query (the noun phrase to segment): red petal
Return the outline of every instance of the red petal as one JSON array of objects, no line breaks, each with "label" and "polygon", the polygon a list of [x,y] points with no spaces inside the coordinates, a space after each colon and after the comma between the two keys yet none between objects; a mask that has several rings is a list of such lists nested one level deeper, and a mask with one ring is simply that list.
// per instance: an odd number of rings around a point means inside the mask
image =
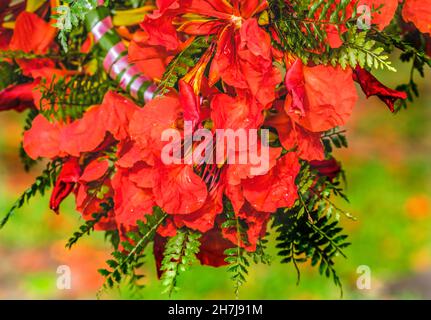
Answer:
[{"label": "red petal", "polygon": [[105,139],[107,132],[111,132],[115,139],[120,140],[124,139],[129,136],[128,129],[130,120],[135,112],[140,109],[134,103],[120,95],[111,91],[106,94],[102,104],[91,108],[86,111],[83,117],[64,127],[61,132],[61,150],[73,156],[79,156],[81,153],[95,150]]},{"label": "red petal", "polygon": [[197,211],[188,215],[175,215],[174,218],[175,224],[180,228],[183,226],[202,232],[206,232],[214,227],[215,220],[218,214],[220,214],[223,210],[223,188],[218,188],[213,190],[209,195],[204,205]]},{"label": "red petal", "polygon": [[232,15],[233,11],[233,7],[228,1],[220,0],[191,0],[189,5],[187,7],[187,11],[201,15],[227,20],[229,20]]},{"label": "red petal", "polygon": [[61,154],[60,149],[60,128],[56,125],[49,122],[43,115],[39,114],[33,121],[31,129],[30,129],[24,133],[23,146],[25,151],[31,158],[36,159],[40,157],[49,158],[53,158],[58,156]]},{"label": "red petal", "polygon": [[109,91],[105,96],[101,106],[99,110],[99,117],[98,121],[104,123],[102,124],[106,127],[106,131],[108,131],[113,135],[116,140],[122,140],[130,136],[128,132],[129,124],[135,112],[141,110],[135,103],[119,94],[112,91]]},{"label": "red petal", "polygon": [[298,196],[295,181],[297,175],[299,171],[300,167],[296,154],[291,152],[282,157],[277,163],[277,165],[266,175],[244,180],[242,184],[245,198],[249,201],[252,207],[258,211],[273,213],[279,208],[290,207],[294,204]]},{"label": "red petal", "polygon": [[153,191],[157,204],[166,212],[170,214],[189,214],[200,209],[204,204],[207,198],[207,187],[200,177],[196,175],[191,167],[187,165],[168,165],[158,164],[154,173],[155,184]]},{"label": "red petal", "polygon": [[236,97],[235,98],[225,94],[217,94],[213,99],[211,103],[211,117],[214,122],[214,127],[217,129],[230,129],[234,130],[243,129],[245,130],[250,129],[256,129],[260,127],[263,121],[262,107],[259,107],[254,100],[254,99],[247,95],[241,94]]},{"label": "red petal", "polygon": [[303,116],[305,115],[305,109],[304,105],[306,97],[305,84],[303,65],[302,61],[298,58],[294,63],[288,70],[286,74],[285,80],[285,84],[287,89],[290,93],[292,97],[291,111],[293,111]]},{"label": "red petal", "polygon": [[10,86],[1,91],[0,92],[0,111],[10,110],[13,109],[17,111],[22,111],[28,108],[34,107],[33,91],[38,84],[38,82],[33,82],[31,83],[19,84]]},{"label": "red petal", "polygon": [[161,79],[165,71],[168,64],[175,55],[175,51],[168,51],[165,47],[159,46],[153,46],[148,44],[148,33],[139,31],[135,33],[128,49],[129,55],[129,61],[137,65],[141,72],[152,79]]},{"label": "red petal", "polygon": [[71,158],[65,162],[62,167],[58,177],[51,195],[50,202],[50,208],[58,214],[59,207],[61,203],[73,190],[77,181],[78,181],[81,174],[81,170],[78,158]]},{"label": "red petal", "polygon": [[169,9],[173,10],[174,9],[178,9],[180,5],[178,0],[157,0],[156,3],[159,10],[162,13],[168,10]]},{"label": "red petal", "polygon": [[[155,157],[159,158],[161,154],[161,151],[166,142],[161,141],[163,131],[171,128],[175,128],[177,120],[181,115],[182,111],[178,98],[166,95],[155,99],[147,103],[145,107],[134,114],[129,126],[130,134],[132,138],[142,150],[153,153]],[[146,161],[150,164],[154,163],[154,159]]]},{"label": "red petal", "polygon": [[102,143],[106,135],[106,125],[100,118],[100,110],[101,106],[96,106],[86,111],[83,117],[64,127],[61,131],[61,144],[60,149],[70,155],[78,157],[81,153],[93,151],[95,149]]},{"label": "red petal", "polygon": [[298,155],[301,159],[309,161],[312,160],[323,160],[325,156],[323,145],[321,141],[321,133],[314,133],[309,131],[294,123],[290,117],[283,111],[282,101],[278,101],[276,104],[276,108],[277,114],[270,117],[265,121],[265,124],[276,129],[281,143],[286,150],[290,150],[296,147]]},{"label": "red petal", "polygon": [[244,22],[243,23],[240,30],[241,48],[246,48],[256,57],[260,57],[264,59],[269,61],[272,57],[271,44],[271,39],[269,34],[259,27],[257,20],[253,18],[254,19],[249,19]]},{"label": "red petal", "polygon": [[80,178],[80,181],[87,182],[91,182],[96,181],[103,177],[106,173],[109,167],[109,162],[106,160],[100,159],[96,159],[92,161],[86,166],[82,175]]},{"label": "red petal", "polygon": [[388,26],[394,17],[400,0],[362,0],[358,2],[358,6],[363,5],[368,5],[372,12],[371,14],[372,16],[372,24],[376,24],[378,26],[379,30],[383,30],[386,26]]},{"label": "red petal", "polygon": [[124,141],[120,141],[118,148],[118,159],[115,165],[122,168],[131,168],[139,161],[144,161],[149,162],[148,159],[149,158],[153,159],[146,153],[133,141],[126,140]]},{"label": "red petal", "polygon": [[13,35],[9,46],[10,50],[17,50],[27,52],[27,53],[32,52],[39,54],[44,54],[52,44],[56,33],[56,29],[35,14],[27,12],[23,12],[17,17]]},{"label": "red petal", "polygon": [[237,88],[241,88],[245,89],[248,88],[248,84],[239,64],[239,57],[237,53],[240,40],[239,33],[235,32],[233,28],[228,26],[219,34],[216,53],[212,62],[210,73],[210,86],[214,85],[220,75],[226,83]]},{"label": "red petal", "polygon": [[407,100],[407,94],[404,92],[394,90],[389,88],[385,86],[381,83],[370,73],[366,70],[359,67],[357,67],[353,75],[354,80],[359,83],[367,98],[371,96],[376,96],[384,102],[389,108],[393,112],[395,111],[394,106],[395,102],[399,99]]},{"label": "red petal", "polygon": [[[263,175],[267,174],[269,170],[273,168],[276,164],[279,157],[282,151],[282,148],[269,148],[269,159],[264,159],[262,155],[261,145],[261,141],[259,139],[257,147],[253,147],[247,150],[241,150],[237,152],[236,156],[236,160],[234,164],[229,164],[227,169],[226,175],[228,183],[232,185],[237,185],[241,183],[241,180],[254,177],[255,176]],[[255,164],[257,165],[251,163],[250,158],[245,158],[251,155],[257,151],[257,156],[262,156],[261,161],[268,161],[267,165],[263,163]],[[245,154],[243,159],[248,159],[248,164],[240,164],[241,154]]]},{"label": "red petal", "polygon": [[193,88],[187,83],[180,79],[179,84],[180,93],[179,97],[180,103],[184,110],[184,121],[191,121],[193,129],[197,125],[200,119],[200,114],[199,110],[200,108],[199,97],[195,95]]},{"label": "red petal", "polygon": [[240,6],[241,16],[246,19],[247,19],[251,17],[262,10],[267,6],[267,2],[266,1],[254,0],[239,0]]},{"label": "red petal", "polygon": [[153,167],[152,167],[141,161],[136,164],[129,172],[129,176],[131,181],[135,183],[138,187],[143,188],[152,188],[154,183],[153,171]]},{"label": "red petal", "polygon": [[197,256],[200,261],[202,265],[207,265],[217,267],[222,266],[227,264],[225,261],[226,256],[224,254],[225,250],[233,247],[233,243],[223,238],[219,229],[215,228],[203,234],[201,238],[199,239],[201,243],[200,250]]},{"label": "red petal", "polygon": [[419,30],[424,33],[431,33],[431,0],[406,0],[403,8],[402,15],[405,21],[414,23]]},{"label": "red petal", "polygon": [[172,51],[177,49],[180,43],[178,38],[176,29],[173,25],[173,17],[161,16],[155,19],[147,16],[141,25],[143,29],[147,32],[149,36],[148,43],[150,45],[160,46],[164,47],[168,50]]},{"label": "red petal", "polygon": [[[293,75],[288,72],[286,79],[286,85],[292,94],[292,103],[286,111],[292,119],[306,129],[313,132],[323,132],[338,126],[344,125],[351,114],[357,100],[357,95],[355,86],[352,77],[352,73],[351,69],[342,70],[338,65],[336,68],[329,66],[319,65],[314,67],[303,66],[303,77],[304,85],[302,88],[298,81],[295,81],[296,87],[289,86]],[[303,105],[304,112],[299,112],[296,106]],[[295,74],[295,78],[300,79],[300,75]]]},{"label": "red petal", "polygon": [[145,221],[145,215],[152,214],[154,203],[153,197],[150,189],[146,189],[138,188],[129,178],[127,171],[123,170],[119,170],[114,177],[112,181],[112,184],[114,191],[115,214],[117,223],[127,226],[135,226],[138,219],[139,220]]}]

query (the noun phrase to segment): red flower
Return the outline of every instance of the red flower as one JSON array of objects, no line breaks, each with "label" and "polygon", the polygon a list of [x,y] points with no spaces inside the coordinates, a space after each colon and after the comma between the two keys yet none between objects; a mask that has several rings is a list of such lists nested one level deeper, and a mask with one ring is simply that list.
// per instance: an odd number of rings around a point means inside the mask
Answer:
[{"label": "red flower", "polygon": [[50,200],[50,208],[58,214],[60,205],[63,200],[74,190],[75,186],[79,179],[81,174],[81,170],[78,158],[70,158],[64,162],[61,170],[54,187]]},{"label": "red flower", "polygon": [[244,197],[251,205],[255,210],[263,212],[274,213],[277,209],[285,207],[292,207],[298,196],[295,181],[296,177],[299,172],[300,167],[296,153],[288,153],[276,162],[277,164],[268,174],[244,180],[242,183]]},{"label": "red flower", "polygon": [[232,97],[226,94],[218,94],[213,97],[211,104],[211,119],[213,120],[215,129],[230,129],[235,130],[242,129],[246,130],[259,128],[263,122],[263,110],[262,106],[258,104],[254,98],[245,92],[240,92],[236,97]]},{"label": "red flower", "polygon": [[[22,51],[26,53],[45,54],[56,45],[54,41],[56,33],[56,29],[35,14],[27,12],[21,12],[17,17],[14,30],[11,36],[3,31],[0,34],[0,48],[7,49],[13,51]],[[0,92],[0,110],[4,110],[15,109],[21,112],[24,108],[33,107],[37,104],[33,96],[32,91],[39,83],[41,78],[46,78],[48,82],[52,81],[54,75],[61,76],[68,74],[67,70],[57,69],[53,60],[45,58],[40,58],[36,59],[15,59],[22,70],[23,75],[31,77],[35,80],[32,83],[20,84],[8,88]]]},{"label": "red flower", "polygon": [[[61,132],[59,124],[50,123],[43,115],[40,114],[33,120],[31,129],[24,133],[23,145],[24,149],[29,156],[33,159],[37,159],[40,157],[49,158],[53,158],[66,155],[60,151]],[[43,143],[39,142],[43,141]]]},{"label": "red flower", "polygon": [[34,107],[34,100],[33,93],[35,89],[38,86],[39,82],[38,80],[30,83],[19,84],[10,86],[0,91],[0,111],[11,110],[22,111],[28,108]]},{"label": "red flower", "polygon": [[302,127],[293,120],[285,111],[291,104],[291,98],[289,97],[285,102],[281,100],[276,101],[273,107],[268,114],[265,123],[268,126],[275,128],[277,131],[280,142],[285,149],[288,150],[295,148],[297,153],[300,158],[308,161],[315,160],[323,160],[325,155],[320,132],[312,132]]},{"label": "red flower", "polygon": [[423,33],[427,33],[431,34],[431,0],[406,0],[403,7],[402,13],[403,19],[407,22],[411,22]]},{"label": "red flower", "polygon": [[[75,199],[77,211],[81,213],[85,220],[94,219],[93,214],[98,213],[102,213],[101,203],[107,204],[113,196],[113,189],[111,184],[109,162],[102,156],[92,155],[95,159],[92,160],[86,165],[75,189]],[[100,218],[95,227],[96,230],[111,230],[116,229],[116,222],[114,212],[114,210],[110,210],[105,217]]]},{"label": "red flower", "polygon": [[150,45],[148,33],[143,31],[139,31],[135,33],[128,49],[129,57],[129,61],[137,65],[141,72],[152,79],[161,80],[167,66],[174,56],[178,53],[177,50],[168,50],[166,47],[158,45]]},{"label": "red flower", "polygon": [[197,256],[200,261],[202,265],[207,265],[215,267],[219,267],[228,264],[224,261],[226,257],[224,253],[226,249],[232,248],[232,243],[221,236],[221,231],[217,228],[215,228],[203,234],[201,238],[199,239],[201,243],[200,250]]},{"label": "red flower", "polygon": [[145,221],[145,215],[152,214],[154,205],[155,205],[151,189],[145,188],[139,188],[130,178],[128,170],[117,168],[117,172],[112,180],[112,186],[114,191],[115,217],[117,224],[125,226],[136,226],[137,220]]},{"label": "red flower", "polygon": [[328,178],[328,179],[332,181],[334,179],[340,174],[341,170],[341,165],[333,158],[332,158],[328,160],[316,161],[310,161],[310,164],[311,168],[317,170],[317,171],[320,176],[324,176]]},{"label": "red flower", "polygon": [[335,67],[320,65],[312,67],[304,66],[299,58],[288,71],[285,78],[286,87],[292,96],[292,102],[290,107],[286,110],[292,119],[304,128],[312,132],[321,132],[326,131],[338,126],[344,125],[346,121],[350,116],[357,100],[357,94],[352,77],[352,73],[351,69],[342,70],[340,66]]},{"label": "red flower", "polygon": [[395,102],[400,99],[406,100],[408,95],[404,92],[394,90],[389,88],[385,86],[381,83],[369,72],[363,68],[357,67],[354,72],[353,75],[354,80],[359,83],[362,89],[368,98],[371,96],[376,96],[386,104],[393,113],[395,111],[394,106]]},{"label": "red flower", "polygon": [[200,209],[204,204],[207,198],[207,187],[201,178],[195,174],[191,165],[167,165],[162,162],[161,157],[163,147],[166,143],[161,140],[163,131],[174,128],[181,130],[185,115],[189,115],[191,120],[196,120],[192,112],[185,113],[184,107],[190,106],[192,109],[196,109],[195,101],[190,95],[189,86],[183,85],[180,97],[175,94],[154,99],[150,102],[141,110],[135,114],[130,124],[130,133],[137,146],[140,150],[136,153],[139,158],[135,162],[143,161],[152,167],[152,184],[154,197],[157,204],[166,212],[172,214],[190,214]]},{"label": "red flower", "polygon": [[[16,51],[22,51],[26,53],[45,54],[55,45],[54,39],[56,35],[56,29],[34,13],[23,12],[17,17],[13,35],[9,44],[9,50]],[[21,68],[24,75],[36,78],[43,75],[49,77],[50,81],[52,77],[52,73],[55,69],[55,62],[46,58],[30,59],[17,59],[17,63]],[[57,72],[64,73],[64,71],[57,70]]]},{"label": "red flower", "polygon": [[[92,107],[86,111],[83,117],[68,124],[64,124],[53,121],[51,124],[43,115],[39,115],[35,118],[31,129],[24,133],[24,148],[29,156],[35,159],[42,157],[50,158],[61,157],[68,155],[78,157],[83,153],[93,151],[107,139],[109,139],[108,133],[118,141],[123,139],[129,136],[128,130],[128,126],[133,114],[140,109],[135,104],[118,94],[113,92],[108,92],[105,96],[104,100],[101,105]],[[43,137],[44,144],[39,143]]]},{"label": "red flower", "polygon": [[372,20],[371,23],[376,25],[381,30],[388,26],[394,17],[400,0],[360,0],[357,6],[363,5],[367,5],[371,12],[371,16]]},{"label": "red flower", "polygon": [[318,66],[312,67],[304,66],[298,58],[288,70],[286,74],[285,84],[289,94],[284,103],[280,100],[275,102],[272,109],[267,114],[265,124],[276,129],[281,143],[285,149],[290,150],[296,148],[299,157],[305,160],[323,160],[325,155],[321,139],[321,133],[339,126],[343,125],[350,116],[357,99],[357,93],[352,78],[351,69],[343,70],[339,67]]},{"label": "red flower", "polygon": [[[257,20],[252,17],[267,7],[267,1],[250,0],[246,1],[235,0],[231,1],[211,0],[192,0],[188,1],[179,1],[180,6],[173,6],[176,9],[160,11],[151,16],[147,16],[142,26],[149,35],[148,44],[163,46],[169,50],[176,50],[180,44],[178,31],[189,35],[205,35],[216,34],[214,42],[217,46],[211,45],[206,54],[203,55],[202,59],[189,74],[202,74],[206,67],[215,48],[217,48],[210,68],[209,83],[212,87],[220,78],[229,85],[236,88],[250,90],[260,104],[266,107],[275,99],[275,86],[281,82],[279,70],[273,66],[271,38],[264,30],[258,26]],[[202,77],[200,76],[193,85],[197,94],[200,88]],[[180,25],[176,30],[173,25]]]},{"label": "red flower", "polygon": [[16,18],[16,23],[11,41],[9,45],[9,50],[19,50],[27,53],[34,52],[32,53],[42,54],[46,53],[53,44],[56,33],[56,28],[55,28],[33,13],[23,12]]},{"label": "red flower", "polygon": [[172,214],[189,214],[201,208],[204,204],[207,198],[207,187],[201,178],[194,173],[193,168],[189,165],[165,165],[159,162],[155,167],[154,180],[155,178],[153,191],[155,196],[156,202],[165,212]]},{"label": "red flower", "polygon": [[238,32],[232,25],[222,31],[219,37],[216,53],[210,69],[210,84],[214,84],[220,77],[228,84],[239,89],[248,89],[256,98],[259,103],[266,107],[275,99],[275,86],[281,82],[281,75],[278,69],[273,66],[273,61],[270,36],[262,29],[258,25],[256,19],[248,19],[243,22]]}]

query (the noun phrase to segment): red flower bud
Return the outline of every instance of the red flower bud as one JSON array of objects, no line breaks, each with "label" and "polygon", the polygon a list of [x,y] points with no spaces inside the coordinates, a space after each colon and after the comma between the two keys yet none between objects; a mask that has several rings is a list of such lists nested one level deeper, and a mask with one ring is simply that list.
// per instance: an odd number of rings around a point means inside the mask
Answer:
[{"label": "red flower bud", "polygon": [[341,167],[339,163],[333,158],[332,158],[328,160],[316,161],[311,161],[310,164],[311,168],[317,170],[320,176],[324,176],[328,177],[331,181],[336,178],[341,171]]},{"label": "red flower bud", "polygon": [[59,213],[59,207],[61,203],[73,190],[77,181],[79,180],[81,173],[81,169],[79,165],[78,158],[70,158],[64,163],[60,173],[58,177],[50,199],[50,207],[54,212]]},{"label": "red flower bud", "polygon": [[394,106],[395,102],[399,99],[407,99],[407,94],[404,92],[394,90],[389,88],[385,86],[376,79],[373,75],[363,68],[357,67],[353,74],[353,79],[359,83],[367,98],[371,96],[376,96],[386,104],[393,113],[395,111]]}]

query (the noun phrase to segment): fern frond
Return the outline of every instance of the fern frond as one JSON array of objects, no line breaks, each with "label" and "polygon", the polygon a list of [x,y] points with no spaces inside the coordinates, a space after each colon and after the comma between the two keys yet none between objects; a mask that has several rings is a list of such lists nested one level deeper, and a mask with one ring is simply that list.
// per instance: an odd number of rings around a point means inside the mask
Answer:
[{"label": "fern frond", "polygon": [[198,36],[170,62],[166,69],[166,70],[158,87],[157,93],[164,94],[168,92],[170,88],[174,88],[177,84],[180,79],[185,76],[190,69],[196,65],[204,52],[209,48],[211,41],[211,37],[208,37]]},{"label": "fern frond", "polygon": [[165,220],[168,215],[159,208],[155,207],[152,215],[146,215],[146,222],[138,221],[138,230],[127,234],[131,242],[125,241],[121,243],[124,249],[123,251],[115,251],[112,253],[113,259],[106,261],[110,269],[98,269],[99,273],[106,279],[99,293],[99,296],[103,289],[111,288],[116,284],[118,285],[124,278],[129,277],[129,285],[133,287],[139,286],[138,282],[142,277],[142,275],[136,273],[136,270],[143,265],[144,251],[149,242],[153,240],[156,230]]},{"label": "fern frond", "polygon": [[69,33],[83,21],[88,13],[97,6],[98,2],[97,0],[62,0],[60,6],[53,9],[54,13],[52,16],[57,22],[53,25],[59,29],[58,38],[64,50],[64,51],[68,52],[67,38],[67,34]]},{"label": "fern frond", "polygon": [[202,236],[198,233],[194,233],[189,230],[178,230],[176,236],[169,239],[165,247],[164,256],[162,263],[161,270],[163,273],[161,280],[164,289],[163,293],[166,293],[170,296],[179,289],[177,285],[177,279],[180,274],[188,270],[193,263],[197,262],[196,254],[199,252],[200,243],[198,239]]},{"label": "fern frond", "polygon": [[92,219],[87,220],[81,227],[80,225],[79,231],[74,232],[73,236],[69,239],[66,245],[66,248],[71,249],[73,245],[75,245],[83,236],[88,235],[93,231],[97,223],[102,219],[107,217],[109,212],[113,209],[114,206],[112,197],[107,200],[107,202],[100,203],[101,211],[92,215]]},{"label": "fern frond", "polygon": [[4,227],[14,213],[37,194],[44,195],[46,190],[50,189],[54,184],[57,178],[59,172],[61,160],[55,160],[47,164],[46,168],[41,175],[37,177],[35,182],[19,197],[11,208],[7,213],[0,223],[0,230]]},{"label": "fern frond", "polygon": [[70,120],[81,118],[86,109],[90,106],[100,104],[108,90],[113,87],[113,83],[102,74],[96,74],[92,76],[84,75],[79,75],[68,78],[62,78],[57,81],[52,81],[48,84],[44,80],[38,88],[42,94],[40,102],[40,109],[42,114],[49,119],[52,116],[61,121]]},{"label": "fern frond", "polygon": [[335,264],[334,259],[340,255],[344,257],[343,249],[351,244],[346,241],[347,236],[341,233],[343,229],[339,226],[338,216],[333,214],[333,210],[340,210],[328,202],[331,192],[338,192],[338,188],[334,187],[327,187],[332,185],[330,181],[324,177],[319,177],[305,166],[304,166],[298,179],[298,192],[299,198],[296,204],[291,208],[278,211],[274,219],[274,225],[278,234],[277,238],[278,244],[279,254],[282,258],[281,263],[292,263],[297,273],[299,284],[300,278],[300,264],[310,260],[312,266],[318,266],[320,274],[328,277],[332,277],[334,284],[340,288],[341,295],[343,294],[342,285],[339,277],[334,267]]}]

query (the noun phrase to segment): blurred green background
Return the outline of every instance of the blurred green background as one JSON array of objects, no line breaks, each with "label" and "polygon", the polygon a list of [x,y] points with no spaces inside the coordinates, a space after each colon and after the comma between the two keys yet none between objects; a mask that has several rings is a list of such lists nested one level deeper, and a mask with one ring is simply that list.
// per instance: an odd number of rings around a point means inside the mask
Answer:
[{"label": "blurred green background", "polygon": [[[420,82],[422,97],[407,109],[394,116],[377,98],[365,99],[362,95],[354,114],[347,126],[350,148],[337,151],[335,155],[343,164],[348,180],[347,192],[351,204],[339,202],[340,206],[358,218],[356,222],[341,218],[353,245],[346,250],[347,259],[337,258],[337,268],[344,287],[344,298],[351,299],[431,299],[431,86],[428,73],[426,80]],[[109,255],[110,249],[100,232],[86,238],[70,251],[65,248],[66,240],[83,222],[73,208],[73,200],[69,199],[62,207],[61,214],[56,215],[48,209],[48,197],[33,199],[30,204],[19,210],[4,229],[0,231],[0,299],[22,298],[27,299],[94,299],[102,280],[97,272]],[[240,292],[241,299],[339,299],[339,291],[330,280],[320,277],[317,271],[305,264],[302,268],[301,284],[297,287],[295,269],[290,265],[281,265],[277,260],[274,248],[270,249],[274,259],[271,267],[259,265],[250,269],[250,276]],[[0,114],[0,211],[3,215],[26,187],[30,185],[41,168],[35,168],[29,173],[24,172],[19,162],[18,151],[24,115],[10,112]],[[218,269],[197,266],[180,278],[181,291],[172,298],[181,299],[234,299],[233,287],[225,268]],[[156,278],[154,261],[148,251],[148,261],[144,270],[146,287],[141,294],[142,299],[166,299]],[[72,272],[72,290],[59,290],[56,286],[59,265],[68,265]],[[401,65],[397,74],[378,75],[384,83],[393,87],[408,80],[408,65]],[[359,290],[356,285],[358,266],[368,266],[371,271],[371,290]],[[107,292],[102,298],[133,298],[126,289]]]}]

